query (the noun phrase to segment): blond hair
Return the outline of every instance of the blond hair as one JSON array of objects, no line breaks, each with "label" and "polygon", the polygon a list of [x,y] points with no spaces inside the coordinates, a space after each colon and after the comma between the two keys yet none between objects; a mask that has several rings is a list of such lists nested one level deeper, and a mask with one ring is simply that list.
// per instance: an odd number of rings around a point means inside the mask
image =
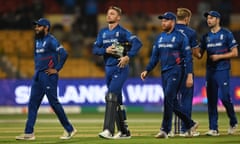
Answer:
[{"label": "blond hair", "polygon": [[122,15],[122,9],[120,7],[114,6],[110,6],[109,5],[108,10],[111,9],[115,10],[119,15]]},{"label": "blond hair", "polygon": [[182,20],[186,18],[187,17],[191,17],[192,15],[191,11],[189,9],[185,8],[177,8],[177,19]]}]

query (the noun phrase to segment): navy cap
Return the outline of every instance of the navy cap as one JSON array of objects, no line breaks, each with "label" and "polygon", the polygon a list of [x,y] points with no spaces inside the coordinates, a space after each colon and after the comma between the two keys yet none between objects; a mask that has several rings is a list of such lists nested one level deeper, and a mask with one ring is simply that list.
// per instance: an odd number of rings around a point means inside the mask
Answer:
[{"label": "navy cap", "polygon": [[209,15],[213,17],[221,18],[221,16],[219,12],[215,11],[208,11],[210,12],[205,12],[204,15],[204,17],[207,17]]},{"label": "navy cap", "polygon": [[161,19],[173,20],[176,21],[176,15],[172,12],[165,12],[164,14],[159,16],[158,18]]},{"label": "navy cap", "polygon": [[46,26],[50,29],[51,26],[49,20],[48,20],[45,18],[41,18],[38,20],[33,22],[34,25]]}]

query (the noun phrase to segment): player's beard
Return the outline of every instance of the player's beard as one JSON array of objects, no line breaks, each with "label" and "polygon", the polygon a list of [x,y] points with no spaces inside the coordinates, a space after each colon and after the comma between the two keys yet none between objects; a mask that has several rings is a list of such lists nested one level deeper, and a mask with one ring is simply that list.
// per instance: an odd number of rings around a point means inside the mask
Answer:
[{"label": "player's beard", "polygon": [[116,23],[116,21],[108,21],[108,24],[112,24]]},{"label": "player's beard", "polygon": [[217,26],[215,25],[217,24],[208,23],[208,27],[211,29]]},{"label": "player's beard", "polygon": [[44,30],[42,30],[40,31],[35,33],[35,38],[38,39],[42,39],[45,35],[45,34]]},{"label": "player's beard", "polygon": [[165,26],[161,28],[164,30],[162,31],[167,32],[171,32],[169,31],[173,28],[169,26]]}]

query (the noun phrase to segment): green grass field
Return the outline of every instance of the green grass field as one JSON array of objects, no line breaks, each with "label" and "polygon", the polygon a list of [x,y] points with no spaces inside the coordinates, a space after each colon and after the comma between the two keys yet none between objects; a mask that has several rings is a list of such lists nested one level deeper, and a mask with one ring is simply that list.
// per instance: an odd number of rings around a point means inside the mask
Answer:
[{"label": "green grass field", "polygon": [[[59,123],[55,115],[56,114],[40,114],[38,117],[35,128],[36,141],[23,141],[15,140],[15,137],[23,132],[26,118],[26,115],[0,115],[0,143],[9,144],[20,143],[47,144],[61,143],[80,144],[142,144],[206,144],[240,144],[240,133],[239,129],[235,135],[227,135],[227,130],[229,125],[227,115],[224,113],[219,113],[219,123],[220,137],[213,137],[205,136],[204,134],[208,129],[208,118],[206,113],[193,113],[193,119],[200,123],[198,130],[202,134],[198,137],[188,138],[179,137],[177,136],[172,138],[166,139],[155,139],[154,136],[159,130],[162,117],[162,113],[128,113],[128,121],[130,130],[132,134],[132,138],[128,140],[107,140],[99,138],[98,134],[102,129],[103,117],[103,113],[94,113],[86,114],[69,114],[68,116],[70,120],[78,131],[78,132],[74,138],[70,140],[60,140],[59,137],[63,132],[63,128]],[[238,112],[238,118],[240,121],[240,116]]]}]

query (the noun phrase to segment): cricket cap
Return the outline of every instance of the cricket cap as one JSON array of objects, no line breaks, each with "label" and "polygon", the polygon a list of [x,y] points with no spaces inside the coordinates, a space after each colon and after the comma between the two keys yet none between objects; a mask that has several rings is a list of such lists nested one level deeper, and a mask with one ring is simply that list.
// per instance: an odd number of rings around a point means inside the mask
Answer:
[{"label": "cricket cap", "polygon": [[176,21],[176,15],[172,12],[166,12],[162,15],[158,16],[159,19],[163,19],[172,20]]},{"label": "cricket cap", "polygon": [[213,17],[220,18],[221,18],[221,16],[219,12],[215,11],[208,11],[210,12],[205,12],[204,15],[204,17],[207,17],[209,15]]},{"label": "cricket cap", "polygon": [[48,20],[45,18],[41,18],[38,20],[33,22],[34,25],[46,26],[47,27],[50,29],[51,25],[49,21],[50,20]]}]

